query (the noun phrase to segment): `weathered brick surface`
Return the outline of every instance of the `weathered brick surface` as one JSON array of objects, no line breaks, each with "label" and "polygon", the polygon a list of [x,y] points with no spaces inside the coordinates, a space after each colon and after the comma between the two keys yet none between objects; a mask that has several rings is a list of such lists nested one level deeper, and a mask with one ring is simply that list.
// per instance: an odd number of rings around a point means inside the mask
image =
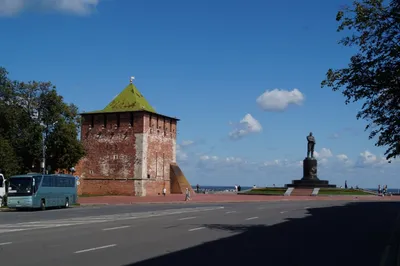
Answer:
[{"label": "weathered brick surface", "polygon": [[166,181],[160,180],[153,181],[155,180],[153,180],[149,181],[151,180],[147,181],[145,186],[146,190],[146,195],[151,196],[162,195],[162,191],[165,186],[167,193],[167,195],[170,194],[170,184],[169,180],[164,180]]},{"label": "weathered brick surface", "polygon": [[[99,195],[134,195],[139,196],[158,195],[165,186],[169,194],[170,188],[169,174],[170,163],[176,161],[176,120],[157,115],[144,112],[127,112],[123,113],[113,113],[92,115],[88,114],[84,115],[81,132],[81,140],[88,154],[76,166],[77,173],[80,177],[80,185],[78,189],[78,194]],[[116,180],[117,179],[124,179],[124,181]]]},{"label": "weathered brick surface", "polygon": [[84,179],[78,187],[78,191],[79,195],[120,195],[133,196],[135,195],[134,186],[134,180],[102,180]]}]

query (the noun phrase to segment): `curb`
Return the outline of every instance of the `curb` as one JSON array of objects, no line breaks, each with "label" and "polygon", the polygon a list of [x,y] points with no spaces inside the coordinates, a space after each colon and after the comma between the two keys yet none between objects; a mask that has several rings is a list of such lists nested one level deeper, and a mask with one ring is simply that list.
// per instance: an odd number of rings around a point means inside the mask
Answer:
[{"label": "curb", "polygon": [[[140,202],[118,203],[112,204],[108,203],[82,203],[79,205],[84,206],[120,206],[133,205],[140,204],[144,205],[153,204],[207,204],[228,203],[255,203],[266,202],[264,203],[271,202],[281,202],[296,201],[294,202],[303,201],[320,201],[317,199],[313,199],[315,198],[309,199],[294,199],[292,200],[288,198],[282,198],[284,199],[270,200],[253,200],[249,201],[237,200],[230,200],[208,201],[194,201],[188,202],[182,201],[160,202]],[[351,200],[355,200],[358,198],[354,198]]]}]

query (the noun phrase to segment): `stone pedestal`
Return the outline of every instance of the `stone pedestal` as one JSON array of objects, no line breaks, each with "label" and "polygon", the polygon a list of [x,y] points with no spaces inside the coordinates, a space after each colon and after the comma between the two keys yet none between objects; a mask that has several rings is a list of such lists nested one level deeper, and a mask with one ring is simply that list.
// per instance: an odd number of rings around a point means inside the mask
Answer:
[{"label": "stone pedestal", "polygon": [[319,180],[317,176],[317,160],[313,158],[307,158],[303,160],[303,176],[302,180]]},{"label": "stone pedestal", "polygon": [[334,188],[337,186],[335,185],[329,184],[329,181],[325,180],[320,180],[317,175],[317,160],[314,158],[305,158],[303,161],[303,178],[299,180],[294,180],[293,179],[292,184],[287,184],[286,187],[305,188]]}]

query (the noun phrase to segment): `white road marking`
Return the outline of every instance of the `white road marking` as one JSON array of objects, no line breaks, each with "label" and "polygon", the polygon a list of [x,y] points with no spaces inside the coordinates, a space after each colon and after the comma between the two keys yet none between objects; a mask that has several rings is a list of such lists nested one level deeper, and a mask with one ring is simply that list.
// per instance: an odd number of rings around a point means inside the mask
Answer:
[{"label": "white road marking", "polygon": [[235,211],[230,211],[226,212],[226,214],[235,213],[237,212]]},{"label": "white road marking", "polygon": [[192,231],[195,231],[205,229],[205,227],[200,227],[191,229],[187,230],[190,232]]},{"label": "white road marking", "polygon": [[109,228],[101,229],[104,231],[116,230],[121,229],[128,228],[131,226],[121,226],[117,227]]},{"label": "white road marking", "polygon": [[198,217],[187,217],[178,219],[179,220],[185,220],[194,219]]},{"label": "white road marking", "polygon": [[108,248],[117,246],[115,245],[117,244],[114,244],[110,245],[98,247],[87,249],[74,252],[76,254],[87,252],[98,250]]},{"label": "white road marking", "polygon": [[61,219],[42,221],[27,222],[23,223],[11,224],[0,224],[0,234],[5,233],[16,232],[21,231],[43,229],[56,228],[66,226],[71,226],[110,222],[121,221],[126,220],[141,219],[153,217],[167,216],[180,214],[201,212],[206,211],[210,211],[224,209],[224,206],[218,206],[214,207],[199,207],[189,208],[171,209],[155,211],[146,212],[126,213],[109,215],[105,215],[82,217]]},{"label": "white road marking", "polygon": [[3,243],[0,243],[0,246],[9,245],[13,243],[11,242],[7,242]]},{"label": "white road marking", "polygon": [[257,219],[260,217],[249,217],[251,218],[247,218],[246,220],[250,220]]},{"label": "white road marking", "polygon": [[304,207],[304,209],[307,209],[311,207],[309,207]]},{"label": "white road marking", "polygon": [[283,214],[289,212],[287,211],[282,211],[279,213]]}]

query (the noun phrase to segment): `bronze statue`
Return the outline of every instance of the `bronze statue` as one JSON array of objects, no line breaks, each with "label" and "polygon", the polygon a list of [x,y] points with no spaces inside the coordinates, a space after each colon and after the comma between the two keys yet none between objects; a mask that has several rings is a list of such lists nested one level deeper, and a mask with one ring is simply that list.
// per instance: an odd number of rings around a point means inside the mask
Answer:
[{"label": "bronze statue", "polygon": [[310,158],[314,158],[314,149],[316,142],[314,137],[311,131],[310,133],[306,138],[308,142],[307,151],[307,157]]}]

